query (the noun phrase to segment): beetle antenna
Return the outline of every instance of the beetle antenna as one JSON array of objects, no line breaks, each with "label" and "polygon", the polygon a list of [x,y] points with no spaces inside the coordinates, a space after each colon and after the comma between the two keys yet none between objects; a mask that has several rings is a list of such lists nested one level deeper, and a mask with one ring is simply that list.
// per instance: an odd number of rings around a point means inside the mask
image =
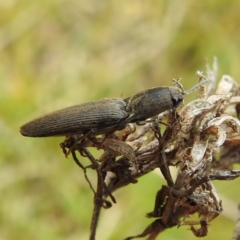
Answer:
[{"label": "beetle antenna", "polygon": [[180,92],[184,93],[184,89],[181,83],[180,82],[182,78],[173,79],[175,78],[172,79],[172,80],[175,87],[177,87],[180,91]]},{"label": "beetle antenna", "polygon": [[209,79],[205,79],[207,80],[202,81],[196,85],[192,87],[192,88],[188,90],[183,92],[184,95],[186,95],[194,91],[199,88],[203,85],[207,83],[208,81],[209,83]]}]

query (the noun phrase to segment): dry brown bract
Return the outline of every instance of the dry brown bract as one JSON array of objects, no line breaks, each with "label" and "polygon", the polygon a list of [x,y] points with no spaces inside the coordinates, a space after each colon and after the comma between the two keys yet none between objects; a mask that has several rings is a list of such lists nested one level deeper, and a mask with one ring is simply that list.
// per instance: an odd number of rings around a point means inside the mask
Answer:
[{"label": "dry brown bract", "polygon": [[[76,163],[84,170],[85,176],[94,194],[95,205],[92,219],[90,239],[95,239],[98,218],[102,207],[108,208],[112,205],[106,197],[110,197],[111,201],[116,202],[111,192],[130,183],[136,183],[138,178],[148,173],[156,168],[160,169],[167,183],[157,192],[154,209],[147,216],[156,219],[140,234],[126,239],[130,239],[147,236],[149,240],[154,240],[163,230],[176,226],[189,225],[194,235],[199,237],[207,235],[208,229],[208,223],[219,215],[222,210],[221,201],[211,180],[232,180],[240,175],[240,170],[232,170],[233,164],[240,161],[240,123],[238,119],[240,112],[240,99],[239,95],[240,87],[230,76],[224,75],[217,86],[216,64],[213,70],[207,69],[207,77],[198,71],[199,81],[209,79],[208,83],[200,88],[198,98],[180,109],[167,111],[152,119],[147,120],[145,124],[138,126],[129,123],[125,129],[106,136],[98,137],[90,137],[76,136],[67,138],[61,145],[66,155],[71,153]],[[88,157],[91,163],[90,167],[96,171],[98,177],[97,190],[93,189],[86,173],[87,168],[80,163],[76,156],[75,151],[79,151],[82,156]],[[91,147],[105,150],[97,161],[86,148]],[[174,181],[169,170],[169,166],[175,166],[179,171]],[[196,213],[200,215],[199,219],[191,221],[190,216]],[[180,86],[179,80],[174,81]],[[161,120],[165,120],[164,124]]]}]

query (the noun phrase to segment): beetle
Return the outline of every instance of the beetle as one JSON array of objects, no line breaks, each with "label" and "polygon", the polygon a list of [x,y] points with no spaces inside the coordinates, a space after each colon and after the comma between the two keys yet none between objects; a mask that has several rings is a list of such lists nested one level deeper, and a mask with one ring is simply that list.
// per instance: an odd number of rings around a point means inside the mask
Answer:
[{"label": "beetle", "polygon": [[110,133],[114,131],[123,129],[128,123],[134,123],[146,120],[146,119],[151,118],[167,110],[174,109],[178,107],[183,102],[184,96],[198,88],[207,82],[207,80],[201,82],[189,90],[185,92],[177,80],[178,87],[156,87],[138,93],[129,98],[123,99],[118,98],[108,99],[85,103],[61,109],[35,119],[27,123],[20,128],[20,131],[23,136],[34,137],[66,136],[82,134],[98,135],[101,134]]}]

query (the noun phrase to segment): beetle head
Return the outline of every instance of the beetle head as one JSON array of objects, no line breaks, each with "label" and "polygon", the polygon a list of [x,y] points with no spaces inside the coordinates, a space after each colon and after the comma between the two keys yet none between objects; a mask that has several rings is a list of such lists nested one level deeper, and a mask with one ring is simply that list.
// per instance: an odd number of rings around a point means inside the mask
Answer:
[{"label": "beetle head", "polygon": [[170,87],[169,90],[170,90],[170,94],[172,102],[173,108],[177,108],[182,102],[184,98],[184,93],[180,91],[178,87]]}]

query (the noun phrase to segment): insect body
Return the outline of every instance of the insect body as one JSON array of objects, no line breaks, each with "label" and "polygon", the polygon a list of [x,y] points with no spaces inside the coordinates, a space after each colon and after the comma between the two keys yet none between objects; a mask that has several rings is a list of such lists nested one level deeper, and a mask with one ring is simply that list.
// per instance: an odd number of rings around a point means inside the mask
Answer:
[{"label": "insect body", "polygon": [[82,134],[88,133],[90,130],[95,135],[101,134],[106,132],[119,124],[130,115],[126,111],[126,102],[120,99],[104,99],[98,101],[86,103],[78,105],[72,106],[58,110],[33,120],[27,123],[20,128],[21,135],[32,137],[37,137],[58,136]]},{"label": "insect body", "polygon": [[105,99],[93,102],[86,103],[64,108],[28,122],[20,128],[21,134],[25,136],[34,137],[63,136],[82,134],[86,134],[88,133],[94,135],[102,134],[122,129],[128,123],[132,123],[145,120],[163,112],[163,111],[177,108],[182,102],[185,95],[193,91],[197,88],[206,83],[207,80],[205,80],[186,92],[185,92],[179,87],[157,87],[143,91],[129,98],[123,100],[121,99]]}]

